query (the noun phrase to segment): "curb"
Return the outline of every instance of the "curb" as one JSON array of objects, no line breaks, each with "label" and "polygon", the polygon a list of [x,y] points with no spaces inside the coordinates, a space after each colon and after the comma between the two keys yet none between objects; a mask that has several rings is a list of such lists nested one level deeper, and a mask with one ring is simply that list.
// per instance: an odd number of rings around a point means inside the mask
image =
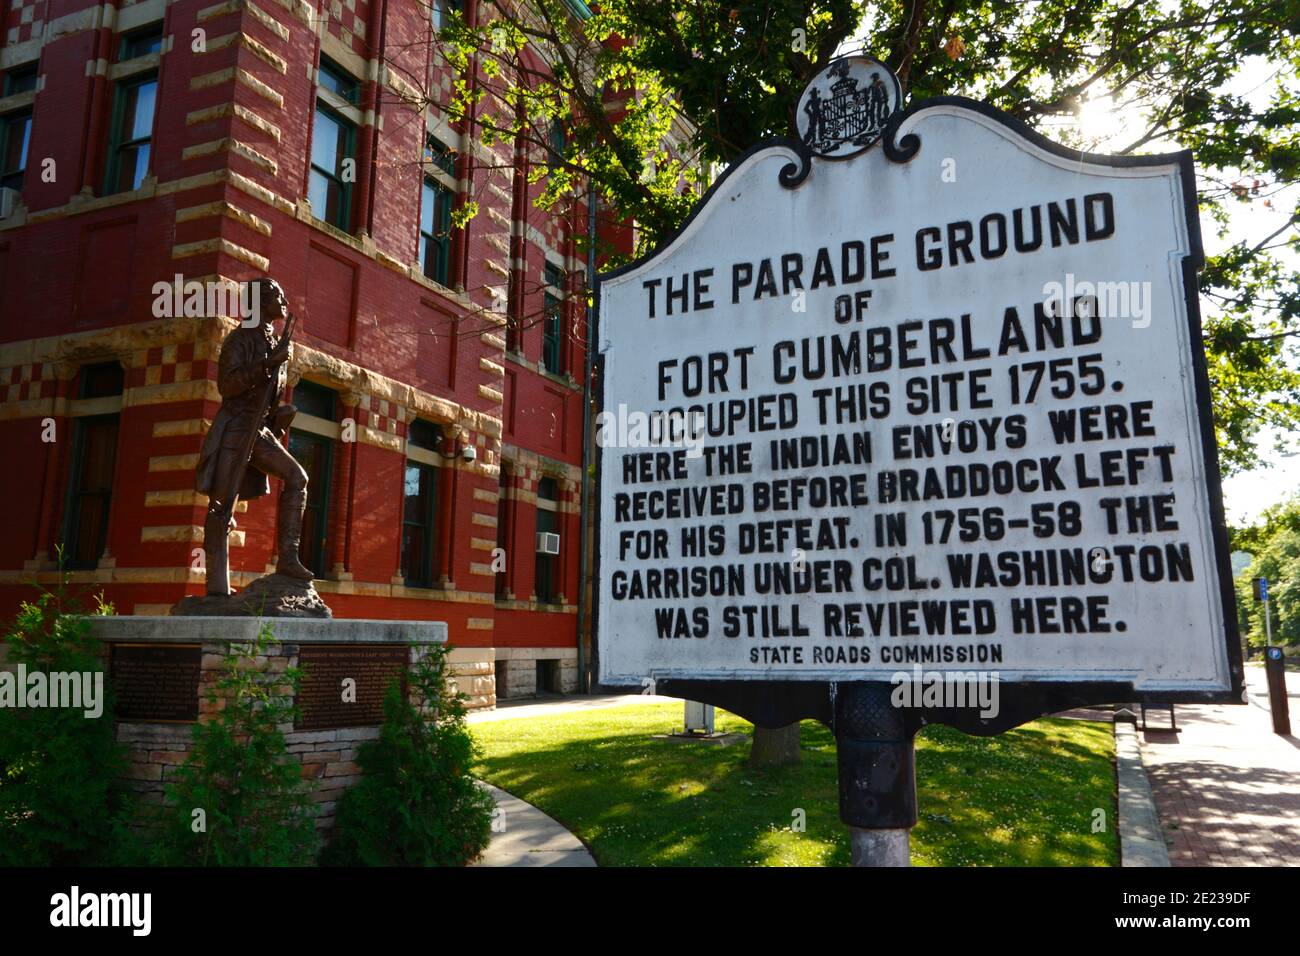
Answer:
[{"label": "curb", "polygon": [[1143,765],[1136,727],[1126,722],[1114,723],[1118,797],[1118,821],[1120,840],[1121,867],[1171,867],[1170,862],[1147,774]]}]

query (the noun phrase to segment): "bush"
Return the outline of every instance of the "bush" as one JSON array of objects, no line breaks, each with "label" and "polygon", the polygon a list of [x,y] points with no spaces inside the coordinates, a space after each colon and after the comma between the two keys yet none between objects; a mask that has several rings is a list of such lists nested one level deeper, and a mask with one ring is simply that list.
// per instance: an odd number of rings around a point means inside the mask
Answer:
[{"label": "bush", "polygon": [[[42,588],[34,601],[24,603],[5,636],[8,665],[25,665],[26,673],[80,672],[103,686],[102,710],[97,717],[87,717],[85,707],[0,708],[0,865],[38,866],[103,865],[115,863],[126,832],[126,818],[134,801],[121,779],[128,765],[125,749],[116,743],[111,688],[103,673],[100,645],[89,633],[89,623],[80,600],[68,593],[65,575],[53,591]],[[113,613],[98,595],[96,614]]]},{"label": "bush", "polygon": [[215,718],[194,725],[192,750],[167,789],[158,845],[155,849],[156,861],[167,865],[232,866],[310,865],[314,862],[317,840],[309,794],[311,785],[301,779],[300,764],[288,754],[282,728],[293,722],[301,672],[293,668],[277,673],[255,661],[275,639],[268,622],[251,645],[231,644],[219,679],[209,691],[208,700],[221,708]]},{"label": "bush", "polygon": [[407,674],[412,694],[404,694],[398,681],[388,689],[384,704],[385,720],[378,739],[364,743],[356,757],[364,776],[339,802],[334,841],[325,854],[325,862],[335,865],[408,866],[461,866],[480,856],[489,842],[494,801],[468,774],[478,750],[464,722],[464,695],[449,690],[446,646],[434,646]]}]

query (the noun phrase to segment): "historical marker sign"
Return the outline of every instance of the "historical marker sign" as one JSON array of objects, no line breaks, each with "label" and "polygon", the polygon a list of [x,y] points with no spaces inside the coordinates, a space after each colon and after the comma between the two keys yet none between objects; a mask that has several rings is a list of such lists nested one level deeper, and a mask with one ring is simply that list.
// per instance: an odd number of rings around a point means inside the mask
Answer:
[{"label": "historical marker sign", "polygon": [[[1195,292],[1201,254],[1190,154],[1116,159],[1064,151],[996,111],[962,98],[939,98],[891,113],[879,146],[821,150],[804,138],[761,145],[732,165],[679,234],[651,256],[600,279],[599,348],[603,364],[597,614],[600,681],[638,685],[648,679],[870,681],[910,667],[993,670],[1012,682],[1119,682],[1141,693],[1227,700],[1239,685],[1230,576]],[[870,61],[839,70],[844,81],[880,66]],[[862,101],[879,118],[880,96]]]},{"label": "historical marker sign", "polygon": [[118,719],[128,721],[157,722],[189,722],[197,720],[198,714],[202,651],[200,645],[144,644],[113,643],[110,647],[110,678],[112,682]]},{"label": "historical marker sign", "polygon": [[356,645],[306,644],[300,646],[299,665],[304,671],[297,700],[299,715],[294,730],[320,730],[377,725],[383,723],[383,699],[391,683],[405,674],[410,651],[409,645],[360,644]]}]

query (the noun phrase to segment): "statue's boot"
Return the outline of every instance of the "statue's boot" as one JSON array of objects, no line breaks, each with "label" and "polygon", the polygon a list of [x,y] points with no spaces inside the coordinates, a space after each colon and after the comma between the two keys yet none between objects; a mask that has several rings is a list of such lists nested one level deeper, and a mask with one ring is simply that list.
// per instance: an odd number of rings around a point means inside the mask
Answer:
[{"label": "statue's boot", "polygon": [[302,564],[298,555],[300,538],[305,507],[306,494],[304,490],[282,492],[279,503],[277,519],[278,553],[276,573],[310,582],[314,577],[313,572]]},{"label": "statue's boot", "polygon": [[206,567],[206,594],[210,596],[227,596],[232,593],[229,582],[228,543],[228,535],[232,522],[228,516],[221,512],[209,511],[205,517],[204,534],[204,547]]}]

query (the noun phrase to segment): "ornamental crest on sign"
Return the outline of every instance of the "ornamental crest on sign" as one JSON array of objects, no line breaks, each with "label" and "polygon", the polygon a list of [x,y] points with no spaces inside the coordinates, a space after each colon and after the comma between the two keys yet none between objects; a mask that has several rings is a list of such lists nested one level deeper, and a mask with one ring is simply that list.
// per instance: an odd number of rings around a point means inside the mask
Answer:
[{"label": "ornamental crest on sign", "polygon": [[799,102],[796,123],[799,137],[813,154],[828,158],[847,158],[868,148],[880,139],[887,121],[901,107],[901,90],[897,79],[887,67],[870,57],[854,55],[836,59],[810,82]]}]

